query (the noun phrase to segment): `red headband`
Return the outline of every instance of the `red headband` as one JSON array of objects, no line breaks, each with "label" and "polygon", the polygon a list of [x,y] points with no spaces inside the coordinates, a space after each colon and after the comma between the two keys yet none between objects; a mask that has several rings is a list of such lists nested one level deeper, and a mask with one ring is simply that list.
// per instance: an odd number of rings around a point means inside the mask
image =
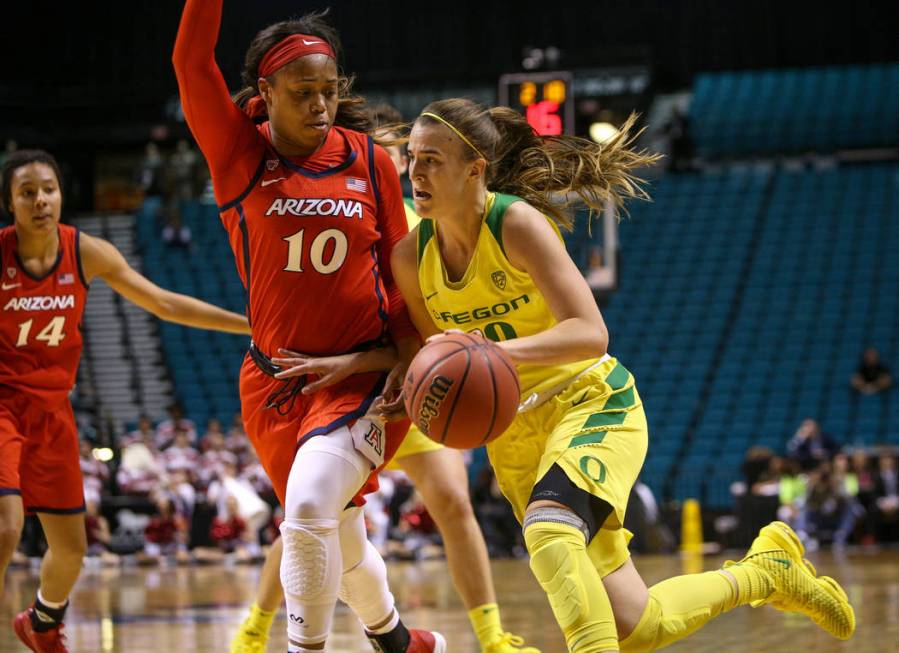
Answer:
[{"label": "red headband", "polygon": [[[267,77],[289,63],[301,57],[313,54],[323,54],[336,60],[335,52],[327,41],[319,37],[303,34],[294,34],[287,37],[270,48],[261,61],[258,70],[258,77]],[[261,96],[257,95],[249,99],[244,109],[247,114],[254,118],[264,118],[268,114],[265,103]]]},{"label": "red headband", "polygon": [[327,41],[319,37],[302,34],[293,34],[270,48],[263,58],[258,69],[258,77],[268,77],[282,67],[298,58],[313,54],[323,54],[336,60],[335,52]]}]

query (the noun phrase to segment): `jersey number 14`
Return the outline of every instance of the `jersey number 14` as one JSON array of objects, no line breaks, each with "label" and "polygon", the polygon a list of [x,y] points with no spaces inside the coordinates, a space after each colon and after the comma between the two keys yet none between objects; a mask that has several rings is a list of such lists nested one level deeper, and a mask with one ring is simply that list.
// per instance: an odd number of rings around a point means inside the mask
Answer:
[{"label": "jersey number 14", "polygon": [[[66,318],[63,316],[57,316],[52,318],[48,324],[34,337],[38,341],[46,342],[48,347],[58,347],[61,341],[65,338],[64,327]],[[16,347],[23,347],[28,345],[29,336],[31,332],[34,319],[30,319],[18,325],[19,331]]]}]

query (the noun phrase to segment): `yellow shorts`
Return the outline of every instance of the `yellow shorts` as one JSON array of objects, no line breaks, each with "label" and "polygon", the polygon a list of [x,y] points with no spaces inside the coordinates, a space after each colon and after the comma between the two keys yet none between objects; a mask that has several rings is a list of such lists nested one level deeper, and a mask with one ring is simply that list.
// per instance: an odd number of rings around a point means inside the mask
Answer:
[{"label": "yellow shorts", "polygon": [[588,547],[588,553],[603,577],[619,567],[630,557],[627,547],[632,535],[623,526],[629,494],[643,465],[648,445],[648,429],[643,407],[630,372],[612,357],[576,380],[561,392],[532,410],[519,414],[509,429],[498,439],[487,445],[488,454],[497,476],[499,487],[510,502],[518,521],[522,521],[535,484],[556,464],[577,487],[611,505],[614,509]]},{"label": "yellow shorts", "polygon": [[386,469],[395,470],[403,469],[399,461],[403,458],[414,455],[443,449],[444,445],[435,442],[425,435],[413,424],[407,433],[405,438],[393,458],[386,467]]}]

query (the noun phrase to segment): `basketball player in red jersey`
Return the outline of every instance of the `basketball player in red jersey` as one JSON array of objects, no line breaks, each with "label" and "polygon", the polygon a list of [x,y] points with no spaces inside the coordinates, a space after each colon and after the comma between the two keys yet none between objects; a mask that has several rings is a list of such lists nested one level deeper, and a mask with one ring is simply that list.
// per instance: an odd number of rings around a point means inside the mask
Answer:
[{"label": "basketball player in red jersey", "polygon": [[[387,585],[385,564],[367,538],[360,508],[363,493],[377,486],[375,471],[392,455],[408,425],[385,428],[373,405],[384,385],[384,373],[400,359],[408,361],[419,342],[388,265],[393,247],[407,232],[399,180],[388,154],[364,133],[373,126],[359,99],[348,96],[348,80],[338,74],[339,38],[318,14],[274,24],[261,31],[250,44],[243,76],[247,88],[233,101],[213,56],[222,12],[221,0],[187,0],[173,54],[185,117],[211,169],[216,198],[246,290],[254,340],[241,372],[240,387],[244,425],[285,509],[280,575],[288,609],[288,643],[290,653],[324,650],[338,595],[356,612],[377,650],[388,653],[444,652],[445,643],[439,634],[406,629],[400,621]],[[290,351],[331,359],[335,371],[280,379],[277,356]]]},{"label": "basketball player in red jersey", "polygon": [[18,542],[25,511],[38,513],[49,546],[41,568],[41,580],[34,605],[14,618],[13,627],[20,640],[37,653],[66,653],[61,629],[70,591],[78,577],[86,547],[83,491],[76,424],[68,395],[73,386],[82,348],[82,316],[90,282],[98,276],[128,300],[166,320],[192,326],[236,333],[250,333],[245,317],[157,287],[130,267],[115,246],[60,223],[62,204],[59,169],[53,157],[45,152],[24,150],[11,154],[2,167],[3,206],[14,217],[14,225],[0,229],[0,448],[0,596],[5,571]]},{"label": "basketball player in red jersey", "polygon": [[[525,645],[522,638],[503,629],[489,565],[488,550],[471,505],[466,468],[461,452],[435,443],[415,429],[408,434],[388,467],[405,471],[421,495],[426,509],[435,520],[443,540],[447,563],[453,582],[466,609],[482,653],[540,653],[539,649]],[[261,573],[255,601],[231,643],[230,653],[260,653],[264,651],[270,628],[282,599],[278,573],[282,542],[279,537],[269,550]],[[377,105],[370,108],[381,134],[384,128],[402,123],[402,115],[390,105]],[[408,158],[403,148],[396,143],[385,147],[398,174],[404,175],[408,168]],[[285,376],[293,374],[293,365],[297,363],[308,365],[317,363],[309,359],[293,359],[284,358]],[[410,200],[405,200],[407,225],[412,228],[421,220],[409,206]],[[388,131],[387,137],[399,136]]]}]

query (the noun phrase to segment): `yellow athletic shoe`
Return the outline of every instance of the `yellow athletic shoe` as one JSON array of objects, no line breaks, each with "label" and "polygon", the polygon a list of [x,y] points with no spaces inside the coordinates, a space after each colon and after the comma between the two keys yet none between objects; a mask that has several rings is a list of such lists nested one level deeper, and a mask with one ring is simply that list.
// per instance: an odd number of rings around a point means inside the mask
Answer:
[{"label": "yellow athletic shoe", "polygon": [[248,618],[241,625],[231,642],[230,653],[265,653],[269,634],[267,630],[263,632],[259,629],[252,626]]},{"label": "yellow athletic shoe", "polygon": [[854,632],[856,623],[853,609],[845,592],[835,580],[826,576],[818,578],[815,569],[810,562],[804,559],[804,547],[795,532],[785,523],[777,521],[763,527],[744,558],[737,563],[729,562],[724,565],[725,569],[733,565],[752,564],[766,572],[772,579],[775,589],[767,599],[751,602],[753,607],[768,604],[781,611],[802,613],[830,634],[840,639],[848,639]]},{"label": "yellow athletic shoe", "polygon": [[501,637],[491,642],[483,649],[483,653],[542,653],[539,649],[524,645],[524,639],[521,637],[508,632],[504,632]]}]

